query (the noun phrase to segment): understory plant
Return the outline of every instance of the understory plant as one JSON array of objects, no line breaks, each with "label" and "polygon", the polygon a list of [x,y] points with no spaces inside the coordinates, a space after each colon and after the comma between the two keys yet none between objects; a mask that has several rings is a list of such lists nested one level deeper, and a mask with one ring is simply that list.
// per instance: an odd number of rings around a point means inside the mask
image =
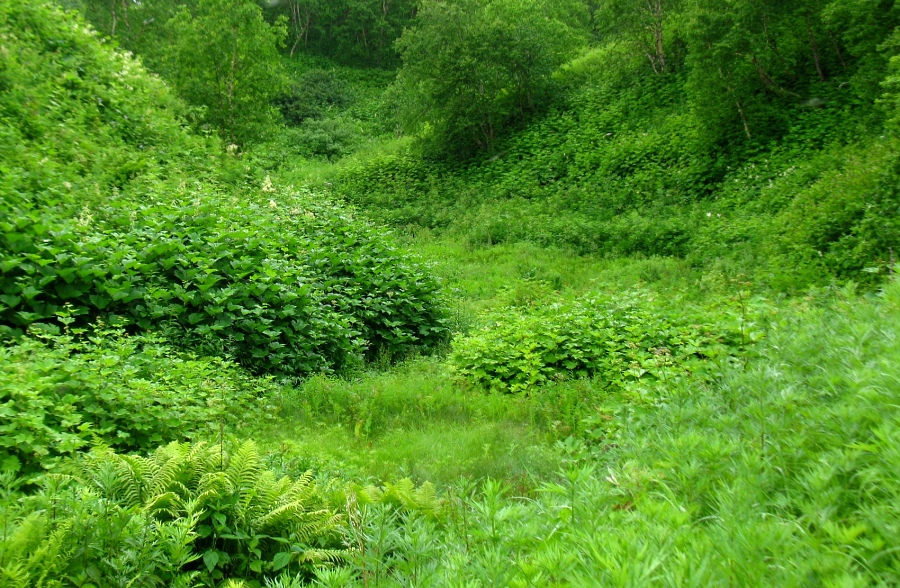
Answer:
[{"label": "understory plant", "polygon": [[346,553],[341,544],[341,517],[327,506],[310,474],[294,479],[277,477],[262,466],[256,444],[248,442],[167,444],[145,457],[118,453],[101,446],[71,464],[71,474],[43,476],[40,491],[22,496],[12,475],[4,474],[0,506],[3,510],[3,532],[0,538],[0,576],[16,587],[95,586],[215,586],[227,578],[245,579],[254,587],[285,574],[309,577],[315,567],[344,561]]},{"label": "understory plant", "polygon": [[0,466],[26,477],[42,471],[53,471],[62,459],[98,441],[121,451],[149,451],[164,443],[206,436],[225,427],[232,431],[246,425],[249,420],[272,414],[279,387],[270,380],[253,377],[235,365],[219,358],[200,357],[177,350],[160,337],[152,335],[127,336],[120,328],[98,327],[79,336],[38,331],[14,344],[0,345]]},{"label": "understory plant", "polygon": [[570,303],[559,303],[528,311],[508,309],[480,330],[455,342],[452,360],[459,378],[489,390],[519,392],[562,378],[598,378],[607,385],[620,388],[628,383],[644,379],[663,380],[695,369],[699,361],[726,359],[730,352],[729,345],[737,347],[744,343],[722,316],[712,316],[710,325],[696,324],[683,317],[677,319],[667,314],[647,293],[633,292],[613,297],[600,295],[587,296]]}]

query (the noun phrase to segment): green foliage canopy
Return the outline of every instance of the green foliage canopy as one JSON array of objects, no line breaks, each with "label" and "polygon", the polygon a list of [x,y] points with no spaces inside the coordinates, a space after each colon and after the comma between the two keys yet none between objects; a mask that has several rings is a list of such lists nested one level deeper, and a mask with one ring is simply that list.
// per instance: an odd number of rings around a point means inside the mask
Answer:
[{"label": "green foliage canopy", "polygon": [[415,16],[418,4],[416,0],[269,0],[262,3],[267,17],[273,23],[278,17],[286,17],[288,22],[290,57],[299,51],[326,56],[338,62],[380,66],[394,66],[398,59],[393,43]]},{"label": "green foliage canopy", "polygon": [[193,12],[183,7],[168,24],[174,43],[168,48],[164,70],[182,97],[194,104],[205,107],[203,119],[216,128],[229,143],[246,143],[263,137],[278,120],[278,112],[270,103],[280,94],[285,83],[280,70],[279,47],[283,45],[286,34],[284,23],[278,20],[273,27],[264,21],[260,8],[251,0],[200,0]]},{"label": "green foliage canopy", "polygon": [[420,130],[442,143],[446,149],[462,154],[491,148],[505,124],[535,109],[541,104],[550,85],[551,74],[585,42],[585,13],[580,2],[551,2],[543,0],[461,0],[450,2],[428,0],[421,5],[414,27],[406,30],[397,45],[404,61],[398,80],[399,93],[403,94],[402,115],[409,130]]}]

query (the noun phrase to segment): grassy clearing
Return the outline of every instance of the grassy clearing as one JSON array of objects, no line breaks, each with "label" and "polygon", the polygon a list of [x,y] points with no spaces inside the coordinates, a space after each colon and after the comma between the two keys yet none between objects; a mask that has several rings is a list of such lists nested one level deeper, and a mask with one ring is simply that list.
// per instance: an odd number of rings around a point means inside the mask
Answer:
[{"label": "grassy clearing", "polygon": [[[576,428],[579,408],[601,394],[590,382],[560,384],[556,390],[528,396],[489,395],[456,379],[445,358],[414,358],[394,367],[384,364],[344,377],[316,376],[283,393],[278,419],[259,432],[264,447],[279,455],[278,460],[295,471],[308,466],[317,471],[382,480],[410,477],[418,481],[449,482],[461,476],[502,478],[512,480],[538,479],[551,470],[560,455],[552,450],[552,442]],[[457,332],[463,333],[481,325],[489,314],[509,309],[524,310],[591,291],[616,291],[649,283],[684,282],[691,271],[677,260],[663,259],[625,261],[573,256],[569,251],[522,243],[475,247],[424,232],[403,238],[408,249],[428,263],[450,292]]]},{"label": "grassy clearing", "polygon": [[648,288],[660,292],[677,292],[679,297],[700,301],[731,295],[747,287],[746,278],[729,268],[699,269],[682,259],[666,257],[609,258],[600,256],[580,256],[565,248],[546,247],[528,242],[514,242],[488,246],[473,244],[453,237],[437,235],[425,229],[400,236],[411,251],[430,264],[432,271],[443,279],[454,307],[458,332],[465,332],[477,325],[487,313],[508,307],[525,308],[555,300],[567,299],[589,292],[613,293],[638,288]]},{"label": "grassy clearing", "polygon": [[467,390],[454,385],[453,378],[446,365],[435,359],[415,359],[391,369],[365,372],[349,378],[315,377],[284,394],[278,419],[260,432],[259,437],[277,456],[277,463],[291,472],[301,472],[310,467],[317,472],[358,480],[393,480],[408,477],[419,482],[449,483],[461,477],[492,477],[516,480],[524,487],[532,485],[529,479],[551,471],[558,456],[549,448],[540,407],[526,400],[500,396],[486,397],[479,390]]},{"label": "grassy clearing", "polygon": [[355,561],[356,572],[337,585],[328,573],[321,576],[324,585],[377,586],[598,586],[894,586],[900,570],[897,500],[900,494],[895,473],[900,466],[896,364],[900,361],[900,287],[893,283],[883,295],[860,298],[848,290],[827,292],[787,307],[755,356],[718,370],[719,377],[705,385],[690,377],[664,383],[641,398],[628,394],[604,398],[602,425],[589,436],[574,435],[556,445],[565,455],[557,474],[544,479],[529,499],[501,480],[454,484],[448,491],[443,517],[431,521],[413,512],[384,513],[378,508],[364,508],[352,534],[364,549],[392,553],[392,564],[376,567],[362,557]]},{"label": "grassy clearing", "polygon": [[[414,358],[395,366],[384,364],[344,377],[314,376],[295,388],[285,388],[276,420],[265,425],[255,436],[273,456],[274,462],[295,473],[311,467],[315,472],[347,478],[389,481],[408,476],[418,482],[450,483],[460,477],[504,479],[525,492],[554,471],[562,456],[555,442],[582,432],[596,421],[584,412],[608,413],[608,383],[587,379],[561,380],[526,395],[488,394],[458,378],[446,357]],[[731,280],[693,270],[682,261],[668,258],[634,259],[607,259],[574,256],[569,251],[520,242],[477,248],[426,232],[404,237],[407,248],[427,262],[451,294],[458,336],[478,328],[506,312],[534,312],[546,305],[574,299],[587,292],[614,294],[638,287],[669,295],[673,312],[685,311],[687,305],[735,306],[721,291],[738,286]]]}]

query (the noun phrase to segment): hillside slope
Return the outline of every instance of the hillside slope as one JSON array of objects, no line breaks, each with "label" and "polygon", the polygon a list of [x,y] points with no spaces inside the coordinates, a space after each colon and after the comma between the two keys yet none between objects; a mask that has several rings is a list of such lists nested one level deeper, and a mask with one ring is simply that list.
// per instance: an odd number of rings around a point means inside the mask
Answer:
[{"label": "hillside slope", "polygon": [[4,5],[0,13],[4,47],[0,69],[0,151],[3,157],[0,246],[0,328],[8,337],[37,322],[51,322],[67,305],[81,328],[95,321],[124,322],[130,329],[159,330],[183,346],[232,358],[257,371],[297,376],[323,369],[338,369],[378,354],[400,355],[415,347],[434,347],[445,334],[437,282],[370,224],[319,196],[267,181],[255,186],[227,182],[229,170],[243,168],[238,156],[223,153],[218,142],[197,137],[186,126],[183,107],[160,80],[146,73],[134,59],[111,49],[78,19],[46,4]]},{"label": "hillside slope", "polygon": [[[691,96],[689,69],[657,76],[615,41],[590,51],[557,72],[557,98],[546,110],[507,132],[491,152],[463,162],[432,159],[413,148],[359,154],[330,171],[334,191],[396,227],[423,227],[480,245],[528,241],[547,246],[565,246],[575,253],[608,256],[676,256],[700,267],[722,265],[732,272],[754,273],[777,288],[794,289],[834,277],[870,283],[887,274],[898,238],[898,153],[895,124],[890,122],[893,86],[862,98],[852,72],[802,85],[796,98],[771,107],[781,121],[769,134],[749,141],[743,134],[719,136]],[[882,69],[880,79],[889,78],[889,70]]]}]

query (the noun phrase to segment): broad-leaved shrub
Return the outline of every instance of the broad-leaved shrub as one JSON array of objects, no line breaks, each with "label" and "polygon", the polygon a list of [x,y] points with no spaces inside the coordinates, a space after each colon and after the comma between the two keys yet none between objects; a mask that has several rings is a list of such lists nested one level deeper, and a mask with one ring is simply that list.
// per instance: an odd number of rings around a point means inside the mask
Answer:
[{"label": "broad-leaved shrub", "polygon": [[[271,182],[243,191],[216,178],[215,163],[220,156],[203,141],[183,131],[177,101],[133,60],[106,47],[75,17],[42,5],[3,6],[0,30],[11,47],[0,70],[0,135],[11,139],[0,146],[5,159],[0,189],[0,336],[19,337],[30,324],[51,320],[68,303],[82,326],[98,321],[123,322],[130,331],[161,330],[172,343],[236,360],[253,371],[298,376],[319,370],[334,371],[376,355],[401,356],[412,349],[434,347],[446,337],[439,283],[373,226],[315,194],[274,187]],[[112,119],[103,114],[120,100],[123,109]],[[21,110],[22,102],[35,105],[32,111]]]},{"label": "broad-leaved shrub", "polygon": [[119,330],[98,330],[87,339],[64,336],[31,336],[11,345],[0,346],[0,462],[0,466],[27,475],[56,468],[61,457],[71,455],[93,442],[100,441],[120,450],[148,451],[163,443],[205,436],[225,424],[231,429],[242,424],[243,420],[270,412],[277,386],[269,381],[253,377],[220,358],[201,358],[178,352],[156,336],[126,336]]},{"label": "broad-leaved shrub", "polygon": [[659,310],[645,294],[631,293],[619,297],[589,296],[568,304],[555,304],[532,313],[505,311],[502,319],[492,322],[480,330],[455,342],[452,360],[459,378],[490,390],[508,392],[520,392],[560,378],[599,378],[611,386],[620,386],[644,378],[662,379],[689,369],[694,361],[727,355],[726,342],[733,342],[733,333],[718,332],[721,327],[705,326],[671,318]]}]

